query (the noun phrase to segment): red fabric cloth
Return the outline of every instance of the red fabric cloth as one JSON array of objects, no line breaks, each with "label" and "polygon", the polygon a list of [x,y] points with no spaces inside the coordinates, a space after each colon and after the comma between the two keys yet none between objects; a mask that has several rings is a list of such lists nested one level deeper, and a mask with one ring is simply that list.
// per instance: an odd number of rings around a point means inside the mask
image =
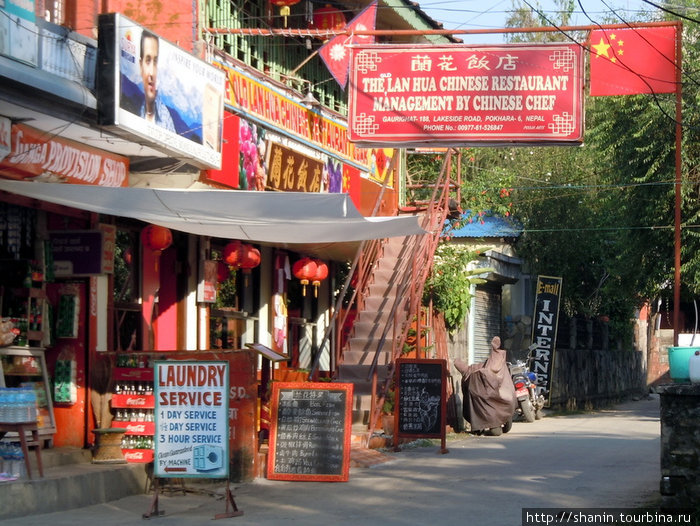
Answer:
[{"label": "red fabric cloth", "polygon": [[676,89],[676,26],[662,26],[656,27],[595,30],[590,33],[590,96],[624,95],[653,93],[673,93]]},{"label": "red fabric cloth", "polygon": [[338,35],[332,38],[319,49],[320,56],[332,75],[343,89],[347,83],[349,67],[349,50],[347,46],[353,44],[366,44],[374,42],[374,37],[370,35],[353,35],[352,31],[374,30],[376,17],[377,3],[376,1],[368,6],[347,24],[346,29],[352,33],[349,35]]}]

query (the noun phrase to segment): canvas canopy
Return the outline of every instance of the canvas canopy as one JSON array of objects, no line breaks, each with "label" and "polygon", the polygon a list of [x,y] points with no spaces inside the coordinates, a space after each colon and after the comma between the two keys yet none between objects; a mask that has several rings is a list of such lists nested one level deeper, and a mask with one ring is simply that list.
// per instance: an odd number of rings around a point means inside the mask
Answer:
[{"label": "canvas canopy", "polygon": [[132,218],[191,234],[287,246],[292,245],[345,243],[390,237],[425,234],[416,216],[388,217],[365,217],[360,214],[347,194],[330,194],[287,192],[269,192],[203,189],[138,188],[128,187],[117,188],[83,185],[5,180],[0,179],[0,190],[57,204],[102,214]]}]

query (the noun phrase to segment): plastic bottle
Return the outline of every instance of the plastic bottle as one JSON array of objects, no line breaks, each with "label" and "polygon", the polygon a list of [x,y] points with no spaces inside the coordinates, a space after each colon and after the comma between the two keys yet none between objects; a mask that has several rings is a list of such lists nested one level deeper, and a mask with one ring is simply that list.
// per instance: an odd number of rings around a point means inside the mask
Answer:
[{"label": "plastic bottle", "polygon": [[6,409],[7,423],[17,423],[17,402],[18,404],[16,390],[9,387],[6,392],[6,398],[7,404]]},{"label": "plastic bottle", "polygon": [[9,460],[8,456],[7,443],[0,442],[0,473],[6,474],[9,470]]},{"label": "plastic bottle", "polygon": [[7,388],[0,388],[0,422],[8,422],[8,407],[9,401],[7,392]]},{"label": "plastic bottle", "polygon": [[24,456],[21,448],[18,444],[14,443],[11,447],[10,459],[10,464],[11,468],[9,472],[11,476],[18,479],[22,477],[25,470],[24,465]]},{"label": "plastic bottle", "polygon": [[694,354],[690,356],[689,363],[689,375],[691,383],[700,383],[700,350],[696,350]]}]

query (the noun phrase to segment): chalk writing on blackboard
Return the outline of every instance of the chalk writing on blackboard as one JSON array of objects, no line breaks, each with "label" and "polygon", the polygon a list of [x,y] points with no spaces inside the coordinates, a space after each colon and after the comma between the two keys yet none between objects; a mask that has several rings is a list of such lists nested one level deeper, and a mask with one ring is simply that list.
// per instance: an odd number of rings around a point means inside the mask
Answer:
[{"label": "chalk writing on blackboard", "polygon": [[398,376],[399,433],[407,435],[434,436],[440,436],[442,423],[443,410],[443,361],[399,361]]},{"label": "chalk writing on blackboard", "polygon": [[272,404],[272,424],[270,442],[270,454],[268,462],[268,478],[287,480],[347,480],[349,468],[349,455],[352,389],[352,384],[304,383],[273,383]]}]

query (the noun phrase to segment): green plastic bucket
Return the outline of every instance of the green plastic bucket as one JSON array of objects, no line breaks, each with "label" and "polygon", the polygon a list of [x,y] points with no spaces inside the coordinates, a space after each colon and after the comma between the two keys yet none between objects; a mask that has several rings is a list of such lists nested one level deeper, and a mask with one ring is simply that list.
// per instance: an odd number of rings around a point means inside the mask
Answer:
[{"label": "green plastic bucket", "polygon": [[675,382],[680,383],[686,383],[690,382],[689,367],[690,357],[693,356],[696,350],[700,350],[700,346],[695,346],[691,347],[668,347],[668,354],[671,379]]}]

